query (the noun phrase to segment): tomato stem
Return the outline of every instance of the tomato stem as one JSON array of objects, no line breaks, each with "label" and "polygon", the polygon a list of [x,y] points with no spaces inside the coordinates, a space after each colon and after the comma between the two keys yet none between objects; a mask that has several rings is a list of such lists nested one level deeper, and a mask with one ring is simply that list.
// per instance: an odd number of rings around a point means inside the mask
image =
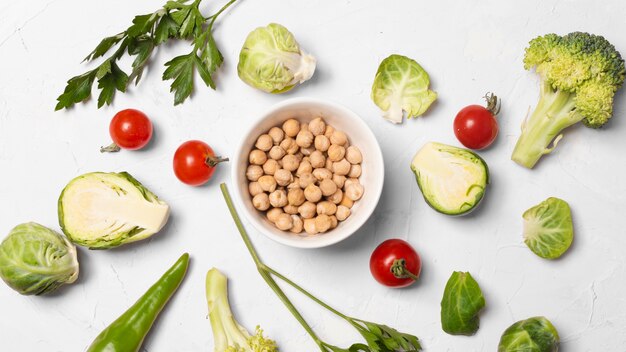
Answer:
[{"label": "tomato stem", "polygon": [[229,161],[229,158],[224,158],[220,156],[208,156],[205,161],[206,164],[211,167],[215,167],[216,166],[220,163]]},{"label": "tomato stem", "polygon": [[486,109],[490,111],[494,116],[497,116],[500,111],[501,102],[499,98],[494,94],[490,92],[488,92],[484,97],[487,102],[487,106]]},{"label": "tomato stem", "polygon": [[100,150],[101,153],[110,152],[118,152],[122,149],[115,143],[113,143],[106,147],[101,147]]},{"label": "tomato stem", "polygon": [[419,280],[418,279],[418,276],[409,271],[406,267],[406,261],[403,257],[399,259],[395,259],[390,269],[390,270],[395,277],[399,279],[403,279],[410,278],[415,281]]}]

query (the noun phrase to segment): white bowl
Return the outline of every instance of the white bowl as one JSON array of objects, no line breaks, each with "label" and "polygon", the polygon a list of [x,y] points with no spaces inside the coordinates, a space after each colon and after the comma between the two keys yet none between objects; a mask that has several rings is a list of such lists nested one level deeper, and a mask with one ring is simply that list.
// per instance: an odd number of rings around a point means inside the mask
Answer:
[{"label": "white bowl", "polygon": [[[369,218],[376,207],[382,192],[384,177],[384,166],[382,154],[378,143],[373,133],[358,115],[341,105],[323,100],[307,98],[293,98],[273,106],[253,121],[252,126],[248,127],[235,153],[231,167],[235,201],[239,209],[258,231],[270,238],[285,245],[301,248],[317,248],[332,245],[348,237],[357,231]],[[274,126],[281,126],[284,121],[290,118],[295,118],[302,122],[308,122],[320,116],[330,125],[346,133],[351,145],[357,146],[363,154],[362,173],[359,179],[364,188],[364,193],[362,198],[354,204],[349,217],[335,228],[325,233],[316,235],[296,234],[279,230],[265,218],[265,213],[257,210],[253,207],[251,197],[248,190],[248,181],[245,175],[248,163],[248,155],[253,148],[257,138]]]}]

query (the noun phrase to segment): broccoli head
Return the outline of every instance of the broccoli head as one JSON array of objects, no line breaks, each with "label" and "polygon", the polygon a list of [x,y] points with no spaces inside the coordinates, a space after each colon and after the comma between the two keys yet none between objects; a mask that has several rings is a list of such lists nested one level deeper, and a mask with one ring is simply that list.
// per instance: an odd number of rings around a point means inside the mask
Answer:
[{"label": "broccoli head", "polygon": [[532,168],[542,156],[551,152],[562,137],[562,130],[576,123],[581,122],[588,127],[598,128],[604,125],[612,116],[614,95],[623,84],[626,72],[623,58],[614,46],[603,37],[582,32],[574,32],[563,36],[548,34],[531,40],[524,57],[524,67],[528,70],[534,68],[541,78],[541,90],[539,102],[531,115],[527,117],[522,126],[522,133],[513,152],[512,159],[522,166]]}]

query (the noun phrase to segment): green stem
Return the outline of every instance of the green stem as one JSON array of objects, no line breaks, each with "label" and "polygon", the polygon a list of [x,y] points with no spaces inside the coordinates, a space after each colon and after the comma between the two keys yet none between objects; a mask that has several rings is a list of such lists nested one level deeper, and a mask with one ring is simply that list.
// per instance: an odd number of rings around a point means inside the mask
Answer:
[{"label": "green stem", "polygon": [[212,31],[211,30],[215,21],[220,14],[233,4],[236,0],[231,0],[223,6],[219,11],[209,17],[211,20],[208,27],[208,31]]},{"label": "green stem", "polygon": [[307,332],[319,347],[321,351],[326,351],[325,345],[302,316],[276,282],[271,276],[275,271],[267,267],[260,259],[237,213],[225,183],[222,183],[220,186],[222,193],[232,217],[246,246],[254,261],[258,271],[266,282],[296,319]]},{"label": "green stem", "polygon": [[394,260],[392,265],[390,269],[392,273],[396,278],[401,279],[409,278],[413,280],[413,281],[417,281],[418,280],[418,276],[409,271],[406,267],[406,260],[403,258],[399,259]]}]

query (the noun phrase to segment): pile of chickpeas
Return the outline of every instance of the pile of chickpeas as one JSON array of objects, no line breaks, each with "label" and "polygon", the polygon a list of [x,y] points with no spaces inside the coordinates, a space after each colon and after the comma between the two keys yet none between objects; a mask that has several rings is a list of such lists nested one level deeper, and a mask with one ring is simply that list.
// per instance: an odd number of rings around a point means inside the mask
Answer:
[{"label": "pile of chickpeas", "polygon": [[360,183],[362,155],[360,150],[355,146],[351,146],[345,133],[327,125],[322,118],[317,118],[306,124],[292,118],[283,123],[282,128],[273,127],[265,134],[260,135],[256,141],[255,148],[249,153],[249,163],[246,173],[253,205],[257,210],[265,212],[268,220],[281,230],[299,234],[303,231],[311,235],[327,232],[349,217],[353,204],[363,196],[364,188]]}]

